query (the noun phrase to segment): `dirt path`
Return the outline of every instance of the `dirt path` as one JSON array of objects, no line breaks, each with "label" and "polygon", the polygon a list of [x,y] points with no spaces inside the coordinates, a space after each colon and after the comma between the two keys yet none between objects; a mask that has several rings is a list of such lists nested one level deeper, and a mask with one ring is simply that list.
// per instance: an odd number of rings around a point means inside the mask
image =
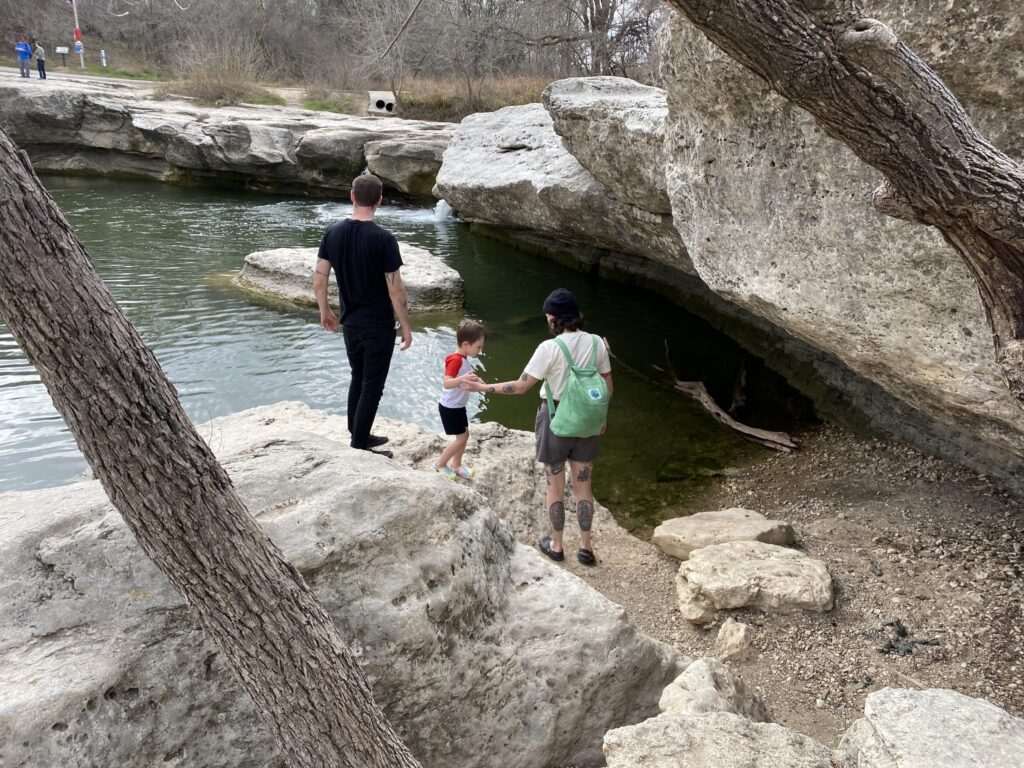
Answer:
[{"label": "dirt path", "polygon": [[[1021,501],[997,491],[984,477],[920,455],[905,446],[857,439],[828,426],[806,437],[803,451],[792,455],[774,454],[711,490],[696,511],[742,506],[794,524],[800,549],[828,564],[836,589],[836,608],[826,614],[770,615],[748,610],[719,613],[752,625],[759,658],[733,666],[762,693],[774,720],[832,745],[862,712],[865,694],[881,687],[943,687],[988,700],[1018,716],[1024,716],[1024,623],[1022,617],[1024,514]],[[573,562],[566,566],[625,609],[644,631],[692,656],[709,655],[720,625],[696,629],[680,618],[676,607],[674,577],[679,563],[643,541],[618,531],[596,532],[600,566],[589,570]],[[938,639],[939,645],[918,645],[911,656],[887,655],[878,650],[891,634],[882,624],[898,617],[914,639]]]}]

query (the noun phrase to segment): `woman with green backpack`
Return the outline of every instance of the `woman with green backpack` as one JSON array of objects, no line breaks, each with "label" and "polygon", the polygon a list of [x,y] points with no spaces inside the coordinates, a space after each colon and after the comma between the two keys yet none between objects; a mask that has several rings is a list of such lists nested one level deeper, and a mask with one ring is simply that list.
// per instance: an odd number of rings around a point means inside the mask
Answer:
[{"label": "woman with green backpack", "polygon": [[565,471],[568,462],[582,542],[576,558],[584,565],[596,565],[591,534],[594,506],[592,479],[593,464],[598,454],[598,436],[605,431],[608,404],[613,391],[609,354],[603,338],[584,332],[583,318],[573,293],[561,288],[552,292],[544,302],[543,309],[554,338],[542,342],[535,351],[519,380],[495,384],[475,384],[473,390],[496,394],[521,395],[540,381],[544,381],[536,421],[536,459],[546,466],[546,506],[551,528],[551,534],[540,539],[539,547],[546,556],[557,562],[564,560],[563,537],[565,518]]}]

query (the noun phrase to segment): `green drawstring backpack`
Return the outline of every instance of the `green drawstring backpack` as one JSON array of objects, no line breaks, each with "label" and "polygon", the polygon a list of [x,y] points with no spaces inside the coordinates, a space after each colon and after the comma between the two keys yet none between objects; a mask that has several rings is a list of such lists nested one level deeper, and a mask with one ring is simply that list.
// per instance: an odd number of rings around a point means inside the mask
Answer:
[{"label": "green drawstring backpack", "polygon": [[566,345],[561,339],[555,338],[555,342],[560,348],[568,366],[568,376],[556,411],[550,387],[545,383],[549,413],[551,417],[550,428],[555,436],[580,438],[598,435],[605,425],[610,397],[606,381],[596,369],[597,349],[597,337],[592,335],[592,350],[589,363],[586,367],[577,366],[572,358]]}]

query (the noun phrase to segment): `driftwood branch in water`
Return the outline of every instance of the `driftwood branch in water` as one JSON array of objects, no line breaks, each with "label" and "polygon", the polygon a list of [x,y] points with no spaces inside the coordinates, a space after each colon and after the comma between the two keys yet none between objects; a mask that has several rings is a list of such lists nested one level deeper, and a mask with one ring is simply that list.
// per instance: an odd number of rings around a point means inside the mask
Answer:
[{"label": "driftwood branch in water", "polygon": [[715,420],[735,431],[746,439],[772,449],[784,452],[791,452],[798,449],[798,444],[786,433],[759,429],[747,426],[737,421],[717,405],[702,382],[686,382],[679,380],[671,364],[669,342],[665,340],[666,365],[674,381],[675,390],[687,394],[703,406]]}]

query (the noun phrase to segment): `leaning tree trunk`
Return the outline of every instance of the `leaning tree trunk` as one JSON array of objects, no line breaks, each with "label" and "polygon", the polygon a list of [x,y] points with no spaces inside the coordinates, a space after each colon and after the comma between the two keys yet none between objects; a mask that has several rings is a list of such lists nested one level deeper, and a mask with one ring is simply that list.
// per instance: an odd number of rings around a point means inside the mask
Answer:
[{"label": "leaning tree trunk", "polygon": [[937,75],[881,22],[865,17],[861,0],[669,0],[728,55],[764,79],[778,93],[809,112],[827,134],[847,145],[857,156],[883,173],[886,182],[873,194],[878,211],[897,218],[935,226],[962,257],[976,281],[993,334],[996,358],[1012,396],[1024,407],[1024,168],[979,136],[961,105]]},{"label": "leaning tree trunk", "polygon": [[301,577],[257,525],[237,495],[228,476],[191,424],[156,360],[96,274],[86,252],[55,203],[41,187],[26,157],[0,132],[0,313],[38,372],[100,482],[145,551],[187,601],[210,638],[220,648],[272,732],[290,768],[418,766],[374,702],[368,684],[332,622]]}]

